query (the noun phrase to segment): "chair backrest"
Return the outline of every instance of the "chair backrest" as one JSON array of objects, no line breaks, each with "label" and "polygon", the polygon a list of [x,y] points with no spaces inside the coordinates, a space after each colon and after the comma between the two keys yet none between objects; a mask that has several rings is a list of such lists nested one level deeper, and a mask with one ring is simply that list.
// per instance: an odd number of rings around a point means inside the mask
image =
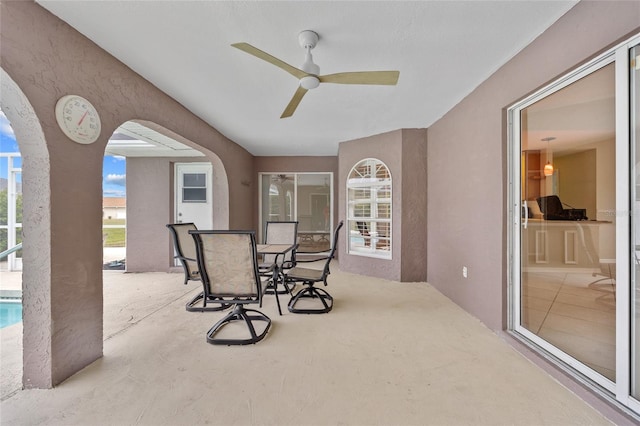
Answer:
[{"label": "chair backrest", "polygon": [[193,230],[189,232],[195,241],[197,253],[198,265],[206,296],[242,298],[233,303],[256,303],[260,301],[262,296],[262,287],[258,272],[255,235],[254,231]]},{"label": "chair backrest", "polygon": [[330,252],[326,260],[323,271],[323,276],[326,277],[330,272],[329,268],[331,260],[335,257],[335,253],[337,248],[339,236],[339,231],[343,226],[344,222],[341,220],[333,232],[332,245]]},{"label": "chair backrest", "polygon": [[[265,233],[265,244],[295,244],[297,241],[297,237],[298,221],[286,221],[278,222],[270,221],[266,222]],[[294,255],[294,251],[290,251],[285,254],[283,263],[291,263]],[[276,259],[276,255],[264,255],[263,263],[274,263]],[[288,267],[293,265],[284,265]]]},{"label": "chair backrest", "polygon": [[370,235],[369,232],[366,222],[362,222],[358,221],[360,222],[356,222],[357,227],[360,234],[364,236],[368,236]]},{"label": "chair backrest", "polygon": [[193,242],[193,238],[189,235],[189,231],[198,229],[194,223],[179,223],[175,224],[166,224],[173,238],[174,246],[178,258],[181,262],[185,271],[185,275],[191,279],[197,279],[197,274],[198,270],[196,248]]},{"label": "chair backrest", "polygon": [[542,213],[546,216],[554,215],[558,215],[562,214],[564,209],[560,200],[557,195],[551,195],[547,196],[543,196],[536,199]]}]

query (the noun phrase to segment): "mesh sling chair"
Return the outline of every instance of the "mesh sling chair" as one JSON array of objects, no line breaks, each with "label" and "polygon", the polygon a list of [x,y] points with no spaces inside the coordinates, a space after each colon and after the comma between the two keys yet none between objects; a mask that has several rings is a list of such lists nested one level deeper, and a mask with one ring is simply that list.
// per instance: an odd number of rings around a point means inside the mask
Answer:
[{"label": "mesh sling chair", "polygon": [[[274,291],[291,294],[291,287],[282,280],[273,280],[273,266],[276,262],[280,263],[278,269],[280,273],[294,267],[296,263],[297,234],[298,225],[298,221],[267,221],[265,228],[265,244],[289,244],[296,245],[294,249],[282,256],[270,254],[265,254],[259,266],[260,275],[271,278],[269,281],[269,289],[266,293],[271,293]],[[283,282],[285,290],[277,290],[277,281]]]},{"label": "mesh sling chair", "polygon": [[[176,224],[166,224],[172,236],[173,241],[176,254],[175,258],[180,260],[185,274],[184,284],[187,285],[189,281],[201,281],[196,256],[196,248],[193,239],[189,234],[189,231],[198,229],[194,223],[180,223]],[[216,298],[209,299],[204,297],[204,291],[197,295],[185,305],[186,311],[219,311],[227,308],[231,305],[221,302]],[[207,306],[208,302],[213,303],[213,305]]]},{"label": "mesh sling chair", "polygon": [[[258,310],[244,308],[248,304],[262,305],[263,287],[258,271],[255,235],[254,231],[203,231],[193,230],[189,231],[196,243],[197,259],[204,290],[205,297],[216,297],[234,306],[232,310],[212,327],[207,333],[207,342],[216,345],[244,345],[258,342],[266,336],[271,324],[271,319]],[[244,328],[226,327],[235,323],[243,323],[246,327],[242,337],[237,334]],[[256,331],[257,323],[263,323],[262,330]]]},{"label": "mesh sling chair", "polygon": [[[297,313],[318,314],[330,312],[333,306],[333,298],[326,290],[315,287],[315,283],[323,282],[327,287],[327,278],[330,273],[330,262],[335,256],[335,252],[337,247],[339,232],[343,225],[343,221],[340,221],[333,234],[332,248],[326,257],[316,258],[312,260],[298,260],[297,263],[314,262],[324,260],[324,264],[322,269],[313,269],[296,266],[285,273],[285,282],[302,282],[305,286],[293,296],[289,302],[288,307],[289,311],[293,313]],[[313,299],[320,302],[322,306],[316,307],[295,307],[298,303],[306,299]]]}]

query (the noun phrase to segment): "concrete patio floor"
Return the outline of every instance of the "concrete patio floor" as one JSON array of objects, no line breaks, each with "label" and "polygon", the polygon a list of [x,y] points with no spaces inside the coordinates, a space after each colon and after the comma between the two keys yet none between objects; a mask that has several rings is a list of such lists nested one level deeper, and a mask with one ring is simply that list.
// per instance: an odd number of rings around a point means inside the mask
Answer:
[{"label": "concrete patio floor", "polygon": [[[21,367],[21,355],[12,362],[10,353],[21,352],[21,324],[8,327],[1,331],[2,395],[0,421],[2,425],[46,424],[51,425],[191,425],[202,424],[239,425],[259,424],[276,425],[426,425],[488,425],[507,424],[530,425],[590,425],[611,424],[607,419],[427,283],[400,283],[345,273],[334,267],[327,289],[335,298],[334,311],[324,315],[295,315],[287,312],[278,317],[274,296],[267,296],[262,311],[272,318],[272,328],[264,341],[254,345],[237,347],[213,346],[206,343],[205,332],[224,314],[186,312],[183,305],[200,290],[196,282],[184,287],[181,274],[150,273],[138,274],[104,271],[104,356],[52,390],[20,390],[19,380],[6,387],[7,371]],[[0,278],[6,284],[6,271]]]}]

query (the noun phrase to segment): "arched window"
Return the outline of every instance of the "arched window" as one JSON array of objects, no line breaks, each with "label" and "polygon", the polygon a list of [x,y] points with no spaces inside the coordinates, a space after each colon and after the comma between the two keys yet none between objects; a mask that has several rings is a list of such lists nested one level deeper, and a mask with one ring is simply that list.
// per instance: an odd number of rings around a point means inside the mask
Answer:
[{"label": "arched window", "polygon": [[391,258],[392,200],[392,180],[389,170],[385,164],[377,159],[369,158],[361,161],[354,166],[350,172],[347,182],[347,221],[349,233],[348,244],[348,253],[374,257]]}]

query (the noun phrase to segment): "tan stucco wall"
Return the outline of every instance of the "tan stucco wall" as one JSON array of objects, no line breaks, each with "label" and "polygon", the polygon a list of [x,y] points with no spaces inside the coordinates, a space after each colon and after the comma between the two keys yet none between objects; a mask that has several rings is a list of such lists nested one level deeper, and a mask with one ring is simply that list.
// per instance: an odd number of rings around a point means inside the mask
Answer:
[{"label": "tan stucco wall", "polygon": [[172,187],[171,168],[170,158],[128,158],[126,167],[127,177],[127,196],[128,204],[127,208],[126,263],[127,272],[168,271],[170,267],[171,247],[170,234],[165,224],[171,223],[172,201],[172,194],[168,189]]},{"label": "tan stucco wall", "polygon": [[343,239],[339,247],[345,249],[340,258],[340,266],[343,271],[401,281],[423,281],[426,277],[426,202],[427,198],[426,183],[427,176],[426,163],[426,129],[407,129],[393,131],[356,140],[341,143],[339,147],[339,175],[338,192],[339,218],[346,221],[346,183],[351,169],[360,161],[366,158],[375,158],[383,162],[390,170],[392,181],[392,259],[381,259],[345,253],[347,242]]},{"label": "tan stucco wall", "polygon": [[402,129],[402,192],[401,213],[402,223],[401,274],[400,281],[409,282],[426,281],[428,268],[427,261],[427,202],[428,198],[427,187],[427,129]]},{"label": "tan stucco wall", "polygon": [[[613,43],[638,30],[640,11],[640,2],[609,1],[603,2],[582,1],[463,100],[429,128],[428,161],[428,218],[428,282],[469,312],[493,329],[500,330],[506,326],[507,278],[507,167],[506,108],[525,96],[583,62]],[[463,266],[469,267],[469,277],[464,279],[461,272]]]},{"label": "tan stucco wall", "polygon": [[[254,206],[252,194],[241,182],[252,179],[253,157],[244,149],[230,141],[179,104],[63,22],[31,1],[5,1],[0,4],[0,65],[26,96],[42,129],[50,160],[50,176],[43,188],[36,188],[40,181],[27,180],[36,164],[24,153],[24,192],[45,191],[50,185],[50,210],[32,211],[25,200],[25,249],[51,254],[36,265],[34,256],[25,252],[24,269],[50,270],[50,283],[25,274],[23,282],[25,298],[24,323],[24,384],[28,387],[46,387],[57,384],[102,355],[102,254],[101,247],[102,159],[108,138],[119,125],[129,120],[157,123],[218,156],[226,174],[229,198],[227,208],[228,226],[242,228],[252,226]],[[65,94],[77,94],[90,100],[100,113],[103,127],[99,140],[91,145],[79,145],[66,138],[55,123],[54,110],[57,100]],[[33,240],[27,230],[36,225],[37,216],[50,215],[50,237]],[[18,133],[19,146],[25,144]],[[30,296],[38,294],[38,303]]]}]

